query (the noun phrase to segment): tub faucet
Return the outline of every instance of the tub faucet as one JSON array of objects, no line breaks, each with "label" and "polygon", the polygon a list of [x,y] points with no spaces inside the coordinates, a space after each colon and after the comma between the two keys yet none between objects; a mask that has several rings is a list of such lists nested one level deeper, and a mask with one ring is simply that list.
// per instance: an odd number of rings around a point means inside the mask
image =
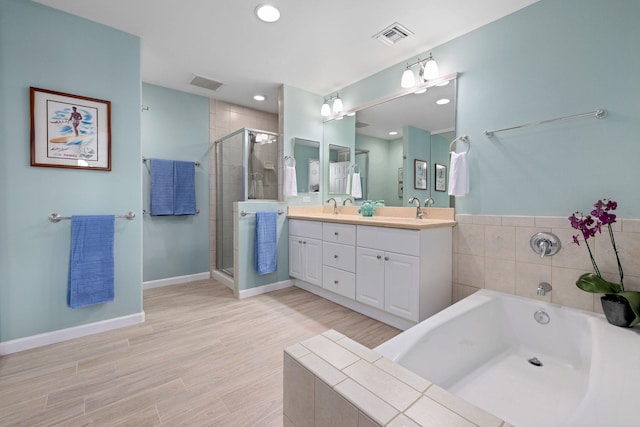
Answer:
[{"label": "tub faucet", "polygon": [[347,197],[343,202],[343,206],[346,206],[347,201],[349,201],[352,205],[353,203],[353,199],[351,197]]},{"label": "tub faucet", "polygon": [[409,204],[416,202],[416,219],[421,219],[423,215],[420,205],[420,200],[416,197],[411,197],[408,201]]},{"label": "tub faucet", "polygon": [[546,293],[551,291],[552,290],[552,286],[549,283],[545,282],[540,282],[537,289],[537,295],[540,296],[544,296]]},{"label": "tub faucet", "polygon": [[432,197],[428,197],[430,198],[425,199],[424,206],[426,207],[433,206],[435,203],[434,199]]},{"label": "tub faucet", "polygon": [[336,215],[338,214],[337,203],[337,202],[334,197],[327,199],[326,203],[331,203],[329,202],[333,201],[333,214]]}]

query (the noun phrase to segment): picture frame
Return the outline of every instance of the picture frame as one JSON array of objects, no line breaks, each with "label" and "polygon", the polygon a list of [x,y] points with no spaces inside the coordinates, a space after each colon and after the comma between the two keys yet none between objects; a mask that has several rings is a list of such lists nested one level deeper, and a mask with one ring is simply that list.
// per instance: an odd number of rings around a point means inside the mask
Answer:
[{"label": "picture frame", "polygon": [[442,192],[446,192],[447,182],[447,165],[435,163],[435,173],[434,186],[435,191]]},{"label": "picture frame", "polygon": [[38,88],[30,87],[31,136],[30,145],[30,165],[38,167],[69,168],[91,170],[111,171],[111,138],[110,125],[111,101],[103,100]]},{"label": "picture frame", "polygon": [[427,161],[416,159],[414,159],[414,189],[426,190],[428,188],[427,183],[427,168],[428,166]]}]

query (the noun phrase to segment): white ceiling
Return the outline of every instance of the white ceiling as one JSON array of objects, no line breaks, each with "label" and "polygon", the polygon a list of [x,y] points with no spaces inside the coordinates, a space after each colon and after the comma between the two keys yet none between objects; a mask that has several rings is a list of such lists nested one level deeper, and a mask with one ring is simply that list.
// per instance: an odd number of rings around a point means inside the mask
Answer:
[{"label": "white ceiling", "polygon": [[[289,0],[34,0],[41,3],[141,37],[142,78],[145,82],[276,113],[278,86],[285,84],[323,96],[391,66],[412,58],[432,48],[531,4],[538,0],[325,0],[319,1]],[[387,46],[371,37],[394,22],[400,23],[416,34],[392,46]],[[280,9],[282,19],[271,24],[260,22],[254,14],[255,6],[267,1]],[[216,92],[189,85],[195,74],[223,82]],[[256,93],[266,94],[268,100],[260,104],[251,98]]]}]

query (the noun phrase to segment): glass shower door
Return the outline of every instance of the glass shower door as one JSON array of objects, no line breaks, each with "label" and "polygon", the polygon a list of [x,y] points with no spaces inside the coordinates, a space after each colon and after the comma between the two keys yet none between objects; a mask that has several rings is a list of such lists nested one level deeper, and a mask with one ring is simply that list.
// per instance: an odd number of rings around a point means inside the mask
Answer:
[{"label": "glass shower door", "polygon": [[234,277],[233,220],[233,202],[244,199],[243,183],[244,177],[244,132],[236,132],[219,141],[216,145],[216,156],[217,160],[216,175],[217,198],[216,235],[216,246],[217,270]]}]

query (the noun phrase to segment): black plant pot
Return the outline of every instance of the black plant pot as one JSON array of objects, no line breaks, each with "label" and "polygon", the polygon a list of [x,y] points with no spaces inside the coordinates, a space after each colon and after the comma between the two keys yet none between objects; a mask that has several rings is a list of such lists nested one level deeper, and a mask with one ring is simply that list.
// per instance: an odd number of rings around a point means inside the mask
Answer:
[{"label": "black plant pot", "polygon": [[601,297],[601,302],[605,316],[608,322],[616,326],[625,327],[630,327],[631,323],[635,319],[635,315],[628,302],[626,299],[618,295],[611,294],[607,294]]}]

